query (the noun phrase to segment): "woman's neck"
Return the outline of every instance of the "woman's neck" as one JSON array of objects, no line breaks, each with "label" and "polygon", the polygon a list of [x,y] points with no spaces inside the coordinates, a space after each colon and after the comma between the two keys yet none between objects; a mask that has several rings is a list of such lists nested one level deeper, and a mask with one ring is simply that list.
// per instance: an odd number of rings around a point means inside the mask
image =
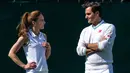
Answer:
[{"label": "woman's neck", "polygon": [[35,35],[39,35],[40,31],[40,30],[35,29],[37,28],[32,28],[32,30]]}]

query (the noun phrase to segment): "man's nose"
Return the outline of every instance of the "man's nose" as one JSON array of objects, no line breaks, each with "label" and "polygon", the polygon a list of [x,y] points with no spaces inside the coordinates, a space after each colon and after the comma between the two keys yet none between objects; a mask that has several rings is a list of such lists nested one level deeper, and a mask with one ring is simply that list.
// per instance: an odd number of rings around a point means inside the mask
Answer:
[{"label": "man's nose", "polygon": [[85,18],[87,19],[88,17],[86,14]]},{"label": "man's nose", "polygon": [[47,23],[45,22],[44,20],[43,24]]}]

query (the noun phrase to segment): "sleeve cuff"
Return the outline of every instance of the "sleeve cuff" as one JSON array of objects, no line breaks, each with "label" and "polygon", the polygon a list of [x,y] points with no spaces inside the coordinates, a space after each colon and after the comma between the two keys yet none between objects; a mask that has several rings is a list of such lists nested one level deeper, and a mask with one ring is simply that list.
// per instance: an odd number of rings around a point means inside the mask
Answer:
[{"label": "sleeve cuff", "polygon": [[86,54],[87,49],[85,48],[83,48],[83,55],[87,55]]},{"label": "sleeve cuff", "polygon": [[98,48],[99,50],[103,50],[103,44],[102,46],[101,42],[98,43]]}]

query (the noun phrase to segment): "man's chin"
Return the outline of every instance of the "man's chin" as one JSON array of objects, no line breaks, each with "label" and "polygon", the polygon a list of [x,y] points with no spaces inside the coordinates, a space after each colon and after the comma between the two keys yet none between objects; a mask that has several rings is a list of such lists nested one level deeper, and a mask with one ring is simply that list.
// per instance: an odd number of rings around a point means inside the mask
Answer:
[{"label": "man's chin", "polygon": [[92,24],[92,22],[88,21],[89,24]]},{"label": "man's chin", "polygon": [[41,28],[41,30],[45,29],[43,28],[45,27]]}]

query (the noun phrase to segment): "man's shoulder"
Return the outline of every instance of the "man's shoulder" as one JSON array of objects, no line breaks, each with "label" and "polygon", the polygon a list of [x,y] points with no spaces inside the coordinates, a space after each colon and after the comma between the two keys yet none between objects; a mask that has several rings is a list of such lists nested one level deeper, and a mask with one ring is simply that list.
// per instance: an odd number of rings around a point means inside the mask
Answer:
[{"label": "man's shoulder", "polygon": [[87,30],[87,29],[92,27],[92,25],[90,25],[86,27],[82,30]]},{"label": "man's shoulder", "polygon": [[114,24],[105,22],[103,26],[106,27],[111,27],[109,26],[115,27]]},{"label": "man's shoulder", "polygon": [[82,32],[88,31],[91,26],[90,24],[89,26],[88,26],[84,28],[83,28]]}]

